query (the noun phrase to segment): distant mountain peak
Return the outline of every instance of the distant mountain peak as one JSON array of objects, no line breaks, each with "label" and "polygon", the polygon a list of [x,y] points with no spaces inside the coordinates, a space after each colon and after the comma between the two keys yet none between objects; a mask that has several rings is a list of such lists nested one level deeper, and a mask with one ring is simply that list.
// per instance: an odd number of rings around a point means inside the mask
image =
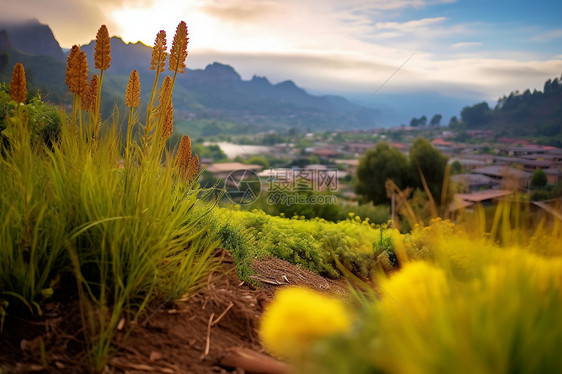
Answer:
[{"label": "distant mountain peak", "polygon": [[232,66],[216,62],[214,62],[206,66],[204,70],[207,73],[213,74],[218,78],[222,80],[241,81],[241,77],[235,70]]},{"label": "distant mountain peak", "polygon": [[53,57],[59,60],[65,60],[65,56],[61,48],[48,25],[42,24],[35,18],[31,18],[24,21],[2,21],[0,24],[0,30],[5,32],[2,43],[3,45],[15,48],[23,52],[36,55]]},{"label": "distant mountain peak", "polygon": [[276,88],[284,91],[296,93],[302,93],[306,94],[305,90],[299,87],[291,80],[286,80],[284,81],[279,83],[275,85]]}]

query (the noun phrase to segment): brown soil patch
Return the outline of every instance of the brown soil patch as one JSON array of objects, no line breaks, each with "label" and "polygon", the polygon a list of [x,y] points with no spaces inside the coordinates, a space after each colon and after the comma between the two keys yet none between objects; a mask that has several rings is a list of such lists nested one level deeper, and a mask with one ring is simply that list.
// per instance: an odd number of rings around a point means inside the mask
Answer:
[{"label": "brown soil patch", "polygon": [[[125,339],[124,333],[119,332],[116,338],[118,351],[104,371],[108,373],[281,373],[288,371],[286,365],[270,357],[260,344],[258,333],[259,321],[265,307],[279,287],[290,285],[303,285],[323,292],[344,293],[346,288],[344,280],[330,280],[276,258],[268,258],[254,261],[251,266],[255,273],[253,279],[260,284],[256,287],[240,281],[235,272],[233,260],[229,255],[225,255],[219,271],[210,275],[207,287],[183,302],[152,307],[143,320],[133,328],[131,334]],[[80,319],[76,301],[50,304],[50,311],[41,319],[31,320],[11,318],[5,322],[4,332],[0,337],[0,372],[80,373],[85,371],[87,360],[80,341]]]}]

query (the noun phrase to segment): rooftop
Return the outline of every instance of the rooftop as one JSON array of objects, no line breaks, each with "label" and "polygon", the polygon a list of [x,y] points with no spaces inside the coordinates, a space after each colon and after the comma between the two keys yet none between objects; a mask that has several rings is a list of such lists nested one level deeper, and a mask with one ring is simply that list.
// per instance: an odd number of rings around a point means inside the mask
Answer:
[{"label": "rooftop", "polygon": [[455,194],[455,199],[458,198],[458,199],[474,203],[481,202],[492,199],[496,199],[502,197],[513,194],[513,191],[505,190],[486,190],[467,194]]},{"label": "rooftop", "polygon": [[529,177],[529,173],[513,168],[506,166],[488,166],[472,170],[472,173],[479,174],[496,177],[503,177],[501,178],[509,177],[519,179],[524,179]]},{"label": "rooftop", "polygon": [[238,162],[232,162],[228,163],[217,163],[209,165],[206,170],[207,171],[214,174],[231,172],[238,170],[253,170],[258,171],[264,168],[262,165],[245,164]]}]

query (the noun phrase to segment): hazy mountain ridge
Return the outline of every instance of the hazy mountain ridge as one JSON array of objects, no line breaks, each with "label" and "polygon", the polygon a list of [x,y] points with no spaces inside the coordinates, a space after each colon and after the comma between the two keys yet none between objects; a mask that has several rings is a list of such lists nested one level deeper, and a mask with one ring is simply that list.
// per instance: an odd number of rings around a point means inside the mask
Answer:
[{"label": "hazy mountain ridge", "polygon": [[[216,62],[203,69],[186,69],[184,74],[178,74],[174,96],[176,117],[179,127],[185,127],[190,121],[205,120],[230,122],[236,129],[230,129],[234,132],[280,130],[296,127],[307,129],[338,128],[357,107],[342,97],[311,95],[289,80],[274,85],[265,77],[254,76],[251,80],[243,80],[233,67]],[[10,79],[11,67],[17,62],[22,62],[26,68],[29,83],[36,88],[40,87],[47,92],[50,100],[56,103],[68,102],[69,98],[64,83],[66,56],[48,26],[40,24],[36,19],[21,23],[3,23],[0,27],[0,78],[6,81]],[[130,72],[134,69],[138,70],[141,78],[142,94],[146,102],[153,83],[155,73],[149,69],[152,49],[140,42],[126,43],[114,36],[111,40],[112,50],[112,60],[110,69],[104,73],[104,109],[107,116],[115,103],[123,108],[123,97]],[[376,109],[365,109],[349,121],[349,127],[360,128],[374,127],[380,115]],[[95,72],[93,60],[95,41],[80,47],[88,55],[90,74]]]},{"label": "hazy mountain ridge", "polygon": [[48,25],[41,24],[37,19],[31,19],[27,21],[15,23],[3,21],[0,25],[0,51],[13,48],[29,54],[40,56],[48,56],[64,62],[66,57]]}]

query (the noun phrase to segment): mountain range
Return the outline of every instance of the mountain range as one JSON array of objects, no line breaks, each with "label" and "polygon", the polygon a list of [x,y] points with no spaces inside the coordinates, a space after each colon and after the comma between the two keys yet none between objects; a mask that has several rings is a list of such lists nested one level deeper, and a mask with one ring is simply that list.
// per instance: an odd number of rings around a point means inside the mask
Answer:
[{"label": "mountain range", "polygon": [[[175,124],[179,130],[197,135],[216,135],[221,133],[246,134],[274,130],[283,132],[295,127],[302,131],[377,127],[382,112],[372,108],[360,108],[343,97],[332,95],[312,95],[289,80],[273,84],[265,77],[256,76],[244,81],[232,66],[215,62],[202,69],[188,69],[178,76],[174,93]],[[36,20],[31,20],[23,23],[0,24],[0,81],[9,81],[12,67],[17,61],[24,64],[29,81],[33,87],[42,89],[47,100],[60,104],[70,102],[70,96],[64,84],[66,54],[61,48],[49,27]],[[116,104],[124,109],[124,94],[130,72],[135,68],[141,77],[142,98],[146,104],[156,74],[149,69],[152,48],[140,43],[124,43],[119,37],[111,37],[111,68],[104,73],[104,101],[102,105],[107,116]],[[90,72],[93,73],[94,41],[80,47],[88,55]]]}]

